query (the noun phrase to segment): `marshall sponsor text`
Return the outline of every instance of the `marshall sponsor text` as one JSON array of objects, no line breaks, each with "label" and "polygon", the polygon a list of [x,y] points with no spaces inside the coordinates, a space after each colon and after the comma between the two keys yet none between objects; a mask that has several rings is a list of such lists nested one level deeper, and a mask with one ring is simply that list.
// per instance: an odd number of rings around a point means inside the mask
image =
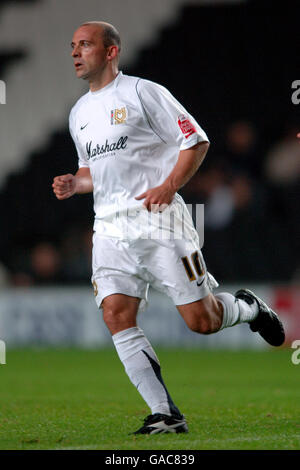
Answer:
[{"label": "marshall sponsor text", "polygon": [[87,159],[89,160],[98,155],[102,155],[107,154],[114,151],[124,149],[128,146],[127,145],[128,136],[121,136],[117,142],[115,142],[109,143],[107,138],[105,144],[100,145],[98,144],[94,146],[92,145],[92,141],[87,142],[86,145]]}]

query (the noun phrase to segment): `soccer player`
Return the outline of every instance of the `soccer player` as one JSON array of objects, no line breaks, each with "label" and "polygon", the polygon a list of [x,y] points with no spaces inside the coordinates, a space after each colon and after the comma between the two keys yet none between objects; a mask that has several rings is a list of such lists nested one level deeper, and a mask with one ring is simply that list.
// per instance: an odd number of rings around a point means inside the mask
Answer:
[{"label": "soccer player", "polygon": [[[97,306],[102,309],[104,321],[112,335],[113,343],[129,377],[152,411],[136,434],[188,432],[186,420],[174,403],[162,379],[159,361],[151,345],[137,324],[137,315],[146,305],[149,285],[169,296],[190,329],[201,334],[210,334],[243,322],[248,322],[252,331],[257,331],[270,345],[279,346],[284,342],[284,330],[279,318],[265,303],[249,290],[243,288],[234,294],[222,293],[213,295],[212,290],[219,285],[206,268],[200,248],[198,235],[184,201],[177,191],[186,184],[198,169],[208,150],[209,142],[205,133],[195,120],[167,89],[153,82],[124,74],[117,69],[121,48],[120,37],[114,26],[103,22],[89,22],[81,25],[74,33],[71,45],[76,76],[89,82],[89,91],[79,99],[71,111],[69,120],[70,132],[78,152],[79,168],[75,175],[65,174],[54,178],[53,189],[57,199],[62,200],[77,194],[93,192],[95,217],[93,241],[93,269],[92,280]],[[166,220],[172,211],[172,225]],[[183,223],[184,229],[178,236]]]}]

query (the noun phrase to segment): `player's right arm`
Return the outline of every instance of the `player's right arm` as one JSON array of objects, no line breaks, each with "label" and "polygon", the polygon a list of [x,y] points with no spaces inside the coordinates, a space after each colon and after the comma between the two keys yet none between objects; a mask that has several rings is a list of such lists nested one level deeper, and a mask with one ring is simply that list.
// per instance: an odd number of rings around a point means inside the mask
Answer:
[{"label": "player's right arm", "polygon": [[83,194],[93,192],[93,186],[92,179],[89,167],[81,167],[75,175],[69,174],[54,177],[52,187],[57,199],[62,200],[69,198],[75,194]]}]

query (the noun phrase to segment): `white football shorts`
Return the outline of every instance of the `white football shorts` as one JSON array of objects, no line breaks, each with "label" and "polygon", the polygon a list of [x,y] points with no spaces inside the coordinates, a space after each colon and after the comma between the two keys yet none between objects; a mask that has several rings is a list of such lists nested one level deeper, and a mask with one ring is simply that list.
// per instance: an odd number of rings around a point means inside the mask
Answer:
[{"label": "white football shorts", "polygon": [[97,305],[100,309],[103,299],[109,295],[119,293],[140,298],[139,311],[144,310],[147,305],[149,284],[155,289],[171,298],[175,305],[184,305],[206,297],[218,284],[212,275],[207,272],[204,260],[197,239],[172,239],[168,240],[154,239],[133,239],[127,240],[115,238],[103,238],[95,232],[93,236],[93,269],[92,282]]}]

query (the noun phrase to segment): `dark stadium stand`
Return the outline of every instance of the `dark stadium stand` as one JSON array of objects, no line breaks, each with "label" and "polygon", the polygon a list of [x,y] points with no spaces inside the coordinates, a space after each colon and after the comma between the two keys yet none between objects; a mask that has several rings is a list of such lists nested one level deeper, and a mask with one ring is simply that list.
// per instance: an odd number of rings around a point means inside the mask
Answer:
[{"label": "dark stadium stand", "polygon": [[[205,233],[204,255],[210,271],[223,282],[233,281],[288,281],[293,279],[300,264],[295,253],[299,253],[299,216],[296,210],[296,199],[299,195],[299,177],[282,185],[271,180],[266,172],[265,165],[267,155],[280,140],[294,136],[299,128],[299,108],[291,103],[291,84],[297,77],[299,58],[294,49],[299,33],[299,19],[292,9],[270,9],[251,2],[246,5],[184,7],[176,24],[162,30],[159,38],[151,48],[141,50],[135,64],[122,72],[143,77],[165,85],[194,116],[207,132],[211,142],[209,153],[201,169],[181,192],[187,203],[205,203],[209,213]],[[92,196],[78,196],[63,202],[56,201],[51,186],[53,176],[76,171],[76,154],[66,125],[65,129],[59,129],[51,137],[47,146],[30,156],[26,167],[8,177],[0,193],[2,228],[0,235],[0,258],[11,273],[13,283],[21,283],[19,274],[27,274],[33,282],[39,283],[39,277],[35,278],[30,267],[30,252],[37,244],[43,241],[53,244],[65,264],[63,248],[65,236],[74,230],[73,241],[79,251],[82,240],[78,233],[84,234],[93,224]],[[72,277],[72,268],[50,278],[49,282],[60,280],[67,282],[89,282],[89,261],[83,270]],[[2,51],[0,72],[3,78],[10,61],[24,57],[22,50],[9,55]],[[221,194],[227,194],[227,204],[224,208],[229,214],[221,221],[215,209],[216,200],[225,201]]]}]

